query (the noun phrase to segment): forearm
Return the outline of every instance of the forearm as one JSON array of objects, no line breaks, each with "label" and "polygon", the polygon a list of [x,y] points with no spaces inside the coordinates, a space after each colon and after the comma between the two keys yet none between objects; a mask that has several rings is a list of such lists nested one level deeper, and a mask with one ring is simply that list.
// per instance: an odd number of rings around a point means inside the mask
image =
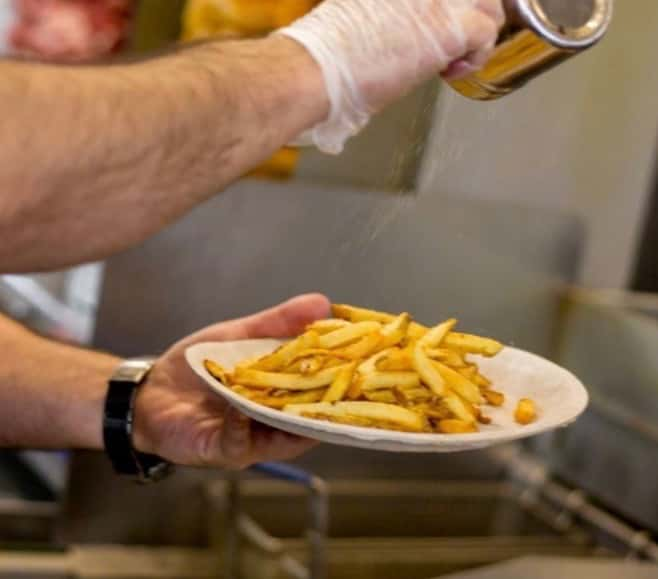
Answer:
[{"label": "forearm", "polygon": [[0,178],[0,272],[51,269],[78,262],[98,259],[139,242],[220,190],[327,115],[328,107],[321,73],[306,51],[288,38],[274,37],[258,41],[203,45],[164,58],[138,64],[94,68],[56,67],[15,63],[1,63],[0,102],[4,108],[0,136],[3,149]]},{"label": "forearm", "polygon": [[57,449],[62,448],[79,448],[102,449],[102,412],[107,386],[107,382],[118,362],[113,356],[84,350],[52,342],[35,335],[0,315],[0,349],[2,356],[0,367],[0,447]]}]

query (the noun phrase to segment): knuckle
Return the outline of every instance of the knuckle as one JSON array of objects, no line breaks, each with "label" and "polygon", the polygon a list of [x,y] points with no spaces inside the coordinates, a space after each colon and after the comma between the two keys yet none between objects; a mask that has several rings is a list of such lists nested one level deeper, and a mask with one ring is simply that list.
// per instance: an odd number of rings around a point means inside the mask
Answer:
[{"label": "knuckle", "polygon": [[487,15],[494,23],[498,31],[504,24],[506,19],[504,8],[501,0],[478,0],[476,7],[479,11]]},{"label": "knuckle", "polygon": [[498,27],[492,19],[480,13],[475,19],[471,31],[471,44],[474,48],[487,51],[492,49],[496,42],[498,35]]}]

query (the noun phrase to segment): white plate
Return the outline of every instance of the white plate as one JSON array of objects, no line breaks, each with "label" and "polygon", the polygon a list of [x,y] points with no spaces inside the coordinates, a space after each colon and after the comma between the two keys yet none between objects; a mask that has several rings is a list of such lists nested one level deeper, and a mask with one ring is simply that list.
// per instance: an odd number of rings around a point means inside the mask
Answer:
[{"label": "white plate", "polygon": [[[579,380],[566,370],[534,354],[508,347],[493,359],[473,357],[487,377],[492,380],[495,388],[505,393],[506,401],[502,408],[487,408],[487,414],[491,416],[493,424],[482,427],[479,433],[453,435],[408,433],[344,425],[294,416],[255,403],[237,394],[210,375],[203,366],[204,359],[215,360],[228,370],[244,359],[269,353],[281,344],[281,340],[247,340],[234,342],[200,343],[187,349],[186,358],[191,367],[211,388],[252,419],[282,430],[333,444],[396,452],[454,452],[481,448],[543,433],[572,423],[587,408],[588,394]],[[524,427],[514,422],[513,415],[518,400],[524,397],[532,398],[538,406],[539,418],[535,423]]]}]

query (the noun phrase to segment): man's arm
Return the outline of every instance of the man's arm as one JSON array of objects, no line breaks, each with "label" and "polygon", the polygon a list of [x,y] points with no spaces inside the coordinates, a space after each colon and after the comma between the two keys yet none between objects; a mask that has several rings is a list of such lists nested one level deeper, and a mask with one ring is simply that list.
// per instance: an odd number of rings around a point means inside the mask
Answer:
[{"label": "man's arm", "polygon": [[0,349],[2,356],[0,367],[0,447],[39,448],[86,448],[97,449],[102,448],[102,435],[100,423],[108,379],[118,364],[118,359],[110,355],[85,350],[53,342],[32,333],[13,321],[0,316]]},{"label": "man's arm", "polygon": [[308,128],[323,120],[328,114],[328,101],[320,69],[302,46],[285,37],[275,36],[256,41],[204,44],[149,62],[103,67],[61,67],[13,62],[0,63],[0,99],[3,121],[0,125],[0,272],[19,272],[49,269],[97,259],[136,244],[214,194]]},{"label": "man's arm", "polygon": [[[140,387],[136,402],[133,442],[137,450],[157,454],[173,462],[186,465],[243,467],[258,461],[291,459],[312,446],[312,442],[250,422],[209,389],[191,370],[184,358],[185,348],[197,342],[233,340],[264,337],[288,337],[301,333],[307,324],[329,315],[329,302],[324,296],[306,295],[246,318],[225,322],[206,328],[174,345],[157,360],[145,383]],[[28,331],[0,315],[0,349],[2,356],[0,367],[0,448],[30,448],[53,449],[76,448],[97,450],[102,448],[102,416],[108,381],[119,361],[116,357],[52,342]]]},{"label": "man's arm", "polygon": [[479,67],[492,49],[504,16],[501,0],[325,0],[309,15],[275,35],[261,40],[227,43],[211,43],[146,63],[108,67],[55,67],[17,63],[0,63],[0,104],[3,116],[0,133],[0,271],[15,272],[49,269],[100,258],[138,243],[218,191],[304,131],[321,150],[339,153],[345,141],[365,126],[370,116],[424,81],[460,62],[462,71]]}]

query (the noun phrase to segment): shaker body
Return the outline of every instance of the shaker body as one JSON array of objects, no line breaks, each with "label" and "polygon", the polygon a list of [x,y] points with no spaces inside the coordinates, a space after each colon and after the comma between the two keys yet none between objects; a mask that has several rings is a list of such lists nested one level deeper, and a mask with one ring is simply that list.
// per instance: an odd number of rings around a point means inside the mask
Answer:
[{"label": "shaker body", "polygon": [[609,28],[613,11],[613,0],[504,0],[507,23],[502,31],[494,53],[484,68],[465,78],[449,81],[452,87],[465,96],[479,100],[491,100],[499,98],[516,90],[533,78],[597,43]]}]

